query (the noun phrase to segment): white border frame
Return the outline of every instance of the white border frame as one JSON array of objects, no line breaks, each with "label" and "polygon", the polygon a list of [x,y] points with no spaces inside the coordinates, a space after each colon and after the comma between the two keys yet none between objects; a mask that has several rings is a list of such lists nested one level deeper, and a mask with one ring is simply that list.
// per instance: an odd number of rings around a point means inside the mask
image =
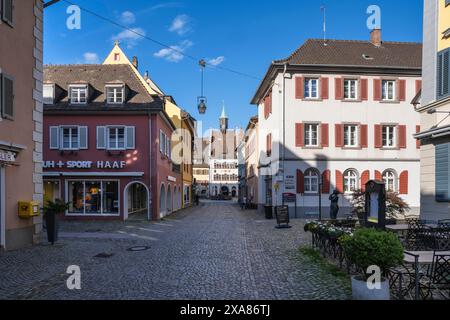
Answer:
[{"label": "white border frame", "polygon": [[[83,182],[90,181],[98,182],[96,181],[102,182],[106,181],[107,182],[117,182],[118,184],[118,197],[119,195],[118,203],[118,207],[119,209],[118,214],[87,214],[85,213],[81,214],[73,213],[69,213],[69,210],[66,210],[65,215],[67,217],[120,217],[121,213],[120,189],[121,187],[120,180],[116,179],[72,179],[68,178],[70,179],[65,179],[65,203],[69,202],[68,199],[68,183],[74,181],[79,181]],[[85,209],[85,205],[84,208],[84,212],[86,212]],[[103,203],[102,201],[102,205],[103,207]],[[84,186],[85,188],[85,183]]]}]

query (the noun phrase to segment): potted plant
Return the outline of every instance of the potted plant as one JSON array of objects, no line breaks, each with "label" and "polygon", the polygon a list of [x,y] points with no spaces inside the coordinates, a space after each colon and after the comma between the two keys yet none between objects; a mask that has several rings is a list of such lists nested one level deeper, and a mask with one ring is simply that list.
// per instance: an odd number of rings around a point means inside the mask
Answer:
[{"label": "potted plant", "polygon": [[47,233],[48,241],[53,245],[57,241],[58,235],[58,224],[57,215],[65,212],[69,207],[69,203],[65,203],[61,200],[58,199],[54,201],[47,201],[47,203],[44,207],[44,217],[46,224]]},{"label": "potted plant", "polygon": [[[404,218],[410,209],[409,205],[402,199],[398,193],[390,191],[386,191],[386,224],[396,224],[397,219],[400,217]],[[360,222],[360,225],[364,225],[365,204],[365,193],[361,190],[355,190],[352,195],[351,203],[352,205],[352,213],[357,216]]]},{"label": "potted plant", "polygon": [[[354,300],[390,300],[389,283],[385,277],[388,270],[393,267],[398,266],[403,260],[404,255],[403,248],[401,243],[395,234],[375,229],[364,229],[356,230],[352,237],[347,235],[341,237],[339,241],[343,249],[344,254],[349,261],[356,266],[359,275],[352,277],[352,291]],[[381,289],[370,289],[368,285],[368,280],[371,275],[367,273],[369,268],[373,266],[379,267],[381,274]]]}]

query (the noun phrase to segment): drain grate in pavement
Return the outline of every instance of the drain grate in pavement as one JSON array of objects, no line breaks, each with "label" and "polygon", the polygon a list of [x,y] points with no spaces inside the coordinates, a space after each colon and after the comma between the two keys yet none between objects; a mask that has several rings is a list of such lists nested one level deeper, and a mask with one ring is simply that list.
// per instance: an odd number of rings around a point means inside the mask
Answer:
[{"label": "drain grate in pavement", "polygon": [[137,252],[149,250],[151,248],[148,246],[137,246],[129,248],[126,250],[132,252]]},{"label": "drain grate in pavement", "polygon": [[114,256],[114,254],[104,253],[99,253],[101,254],[97,254],[97,255],[93,257],[96,258],[101,258],[105,259],[110,258]]}]

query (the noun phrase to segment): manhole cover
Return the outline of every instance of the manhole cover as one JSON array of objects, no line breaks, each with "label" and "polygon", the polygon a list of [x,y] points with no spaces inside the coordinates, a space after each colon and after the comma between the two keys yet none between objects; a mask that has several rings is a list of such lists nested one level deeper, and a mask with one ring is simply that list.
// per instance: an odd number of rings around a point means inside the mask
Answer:
[{"label": "manhole cover", "polygon": [[114,254],[102,253],[99,254],[93,257],[96,258],[112,258],[110,257],[114,256]]},{"label": "manhole cover", "polygon": [[128,249],[127,250],[127,251],[136,252],[149,250],[151,248],[148,246],[134,246],[136,247],[132,247]]}]

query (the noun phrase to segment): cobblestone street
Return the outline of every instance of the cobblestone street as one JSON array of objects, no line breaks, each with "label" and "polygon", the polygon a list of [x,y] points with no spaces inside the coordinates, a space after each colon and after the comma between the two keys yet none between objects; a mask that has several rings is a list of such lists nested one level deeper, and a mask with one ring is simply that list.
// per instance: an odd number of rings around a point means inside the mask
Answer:
[{"label": "cobblestone street", "polygon": [[[310,238],[303,230],[303,221],[292,221],[293,229],[280,230],[274,229],[275,221],[268,221],[254,211],[241,211],[236,204],[205,203],[198,207],[177,213],[158,223],[143,222],[130,220],[126,222],[65,222],[60,225],[60,240],[54,247],[46,244],[30,248],[0,254],[0,299],[205,299],[349,299],[351,294],[348,281],[326,274],[299,252],[299,246],[310,244]],[[81,269],[81,290],[69,291],[66,286],[66,270],[69,265],[78,265]],[[148,246],[149,250],[136,252],[126,250],[135,246]]]}]

